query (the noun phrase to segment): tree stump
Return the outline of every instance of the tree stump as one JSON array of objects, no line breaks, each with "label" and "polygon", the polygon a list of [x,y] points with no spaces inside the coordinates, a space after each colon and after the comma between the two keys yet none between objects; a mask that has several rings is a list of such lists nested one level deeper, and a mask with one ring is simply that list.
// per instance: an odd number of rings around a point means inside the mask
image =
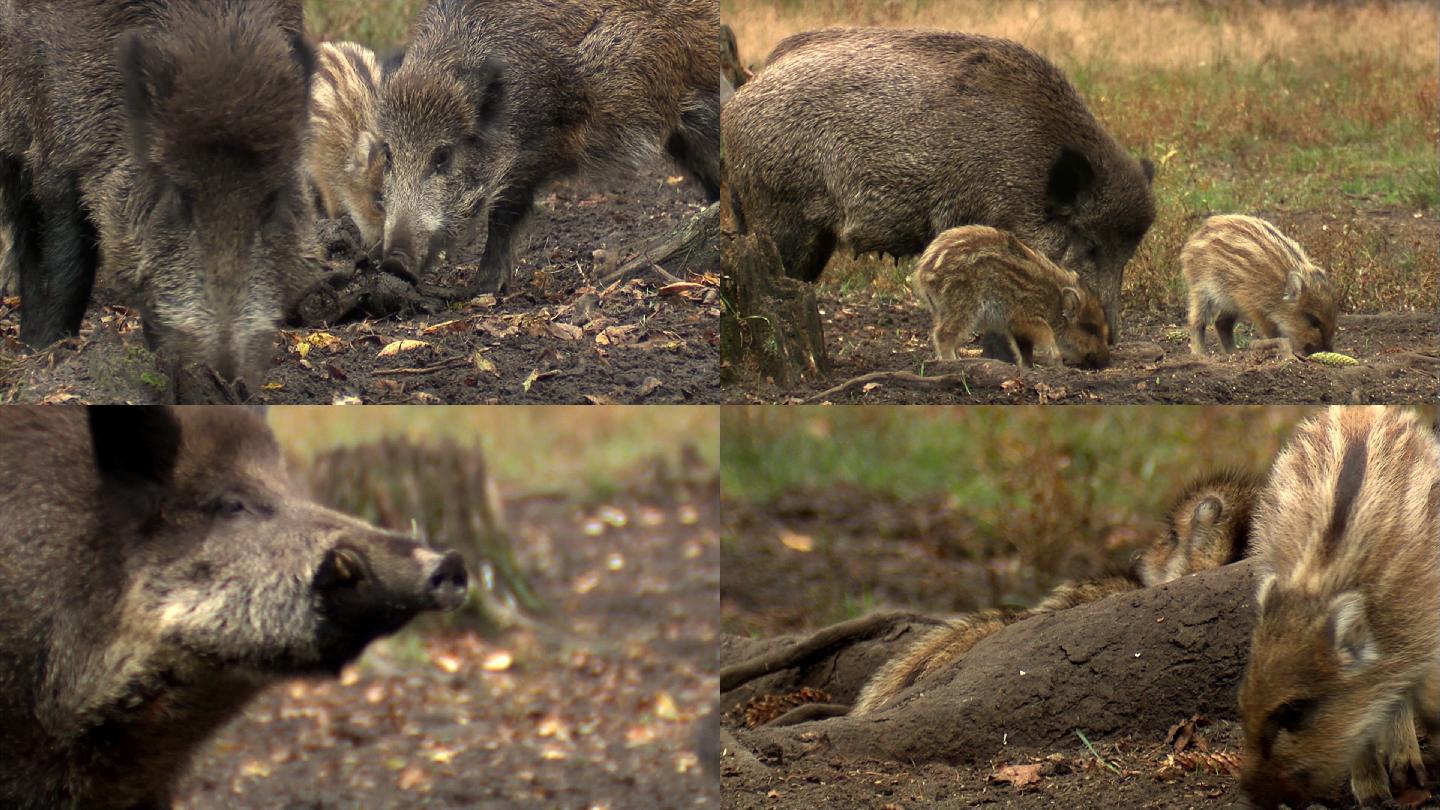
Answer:
[{"label": "tree stump", "polygon": [[598,281],[602,287],[657,266],[661,267],[670,274],[683,279],[687,272],[699,275],[718,272],[719,264],[720,204],[712,203],[675,230],[654,239],[641,248],[636,256]]},{"label": "tree stump", "polygon": [[767,378],[784,389],[804,379],[826,375],[830,369],[813,285],[786,277],[775,245],[765,236],[721,234],[722,283],[721,348],[721,381],[723,386],[749,375]]}]

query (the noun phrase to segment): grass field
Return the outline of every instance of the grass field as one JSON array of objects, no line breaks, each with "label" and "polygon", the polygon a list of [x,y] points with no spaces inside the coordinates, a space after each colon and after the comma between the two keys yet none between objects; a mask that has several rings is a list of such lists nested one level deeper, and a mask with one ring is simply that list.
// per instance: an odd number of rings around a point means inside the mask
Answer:
[{"label": "grass field", "polygon": [[508,488],[567,492],[578,496],[614,490],[616,482],[656,458],[677,461],[685,445],[693,446],[705,465],[716,465],[719,451],[718,418],[713,408],[670,406],[622,407],[542,406],[463,407],[459,406],[370,406],[355,408],[302,406],[271,407],[268,419],[283,446],[303,458],[335,446],[351,446],[398,434],[412,439],[482,446],[495,477]]},{"label": "grass field", "polygon": [[401,45],[407,36],[415,16],[426,3],[422,0],[305,0],[307,27],[311,36],[321,41],[338,40],[355,41],[377,50],[384,51]]},{"label": "grass field", "polygon": [[[1214,213],[1253,213],[1277,218],[1340,283],[1343,311],[1434,309],[1440,288],[1440,236],[1434,221],[1440,199],[1437,110],[1437,11],[1432,3],[1324,4],[1261,4],[1237,0],[1004,2],[991,0],[721,0],[722,19],[735,29],[744,62],[758,65],[773,46],[791,33],[833,25],[934,27],[1001,36],[1022,42],[1048,57],[1070,76],[1097,116],[1132,153],[1155,160],[1158,218],[1126,272],[1127,307],[1177,306],[1184,300],[1177,253],[1202,216]],[[827,283],[845,288],[871,286],[890,295],[909,296],[903,282],[909,263],[849,257],[832,260]]]}]

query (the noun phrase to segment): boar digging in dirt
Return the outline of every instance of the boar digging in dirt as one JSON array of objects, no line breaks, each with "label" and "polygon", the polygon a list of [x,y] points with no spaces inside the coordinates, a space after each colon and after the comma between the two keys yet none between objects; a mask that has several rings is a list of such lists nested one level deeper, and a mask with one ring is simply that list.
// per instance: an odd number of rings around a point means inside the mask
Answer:
[{"label": "boar digging in dirt", "polygon": [[645,167],[669,154],[716,199],[719,191],[719,98],[718,17],[713,0],[621,0],[605,4],[587,0],[433,0],[421,13],[403,61],[382,89],[378,120],[383,139],[385,219],[382,270],[416,282],[442,251],[465,247],[472,237],[485,236],[477,286],[485,291],[507,290],[513,268],[512,242],[530,212],[537,190],[548,181],[581,170]]},{"label": "boar digging in dirt", "polygon": [[1059,267],[1006,232],[985,226],[967,226],[943,231],[918,259],[911,281],[916,298],[935,316],[932,338],[939,360],[956,360],[958,349],[977,332],[998,336],[1005,346],[1006,359],[1028,368],[1037,354],[1044,362],[1098,369],[1109,365],[1108,326],[1099,298],[1075,273]]},{"label": "boar digging in dirt", "polygon": [[1226,215],[1211,217],[1191,236],[1181,251],[1182,270],[1189,292],[1189,324],[1192,353],[1204,354],[1205,331],[1212,320],[1224,352],[1235,351],[1234,328],[1237,318],[1244,318],[1265,338],[1285,337],[1296,351],[1306,355],[1332,350],[1337,317],[1336,295],[1325,273],[1317,268],[1300,246],[1269,222],[1250,216]]},{"label": "boar digging in dirt", "polygon": [[1440,447],[1433,432],[1412,411],[1378,408],[1333,408],[1300,426],[1273,468],[1255,518],[1254,550],[1269,572],[1257,589],[1258,618],[1239,698],[1246,747],[1241,783],[1246,796],[1262,807],[1305,807],[1339,789],[1347,774],[1355,799],[1363,805],[1378,804],[1405,788],[1423,786],[1425,777],[1415,720],[1433,737],[1440,728],[1440,517]]},{"label": "boar digging in dirt", "polygon": [[1123,269],[1156,216],[1149,185],[1153,168],[1129,156],[1093,116],[1066,77],[1043,57],[1011,41],[957,33],[876,29],[829,29],[795,35],[781,42],[756,77],[737,90],[722,114],[728,185],[739,231],[763,233],[775,242],[788,275],[808,281],[818,278],[838,243],[857,253],[878,252],[900,257],[918,254],[943,230],[967,224],[984,224],[1005,230],[1085,280],[1101,295],[1115,342]]},{"label": "boar digging in dirt", "polygon": [[82,0],[0,4],[0,62],[8,75],[0,86],[0,197],[4,221],[15,224],[23,342],[37,349],[79,331],[99,262],[143,312],[147,338],[175,382],[175,394],[183,401],[237,398],[257,386],[271,358],[279,319],[310,285],[305,256],[313,238],[313,215],[304,198],[301,174],[313,53],[298,34],[299,3],[193,0],[99,3]]},{"label": "boar digging in dirt", "polygon": [[467,577],[458,554],[433,552],[406,538],[321,506],[297,494],[276,442],[259,416],[242,408],[51,408],[11,406],[0,424],[0,783],[0,805],[19,810],[169,808],[172,790],[195,750],[264,686],[290,676],[333,676],[377,637],[396,631],[421,611],[457,609],[467,596]]}]

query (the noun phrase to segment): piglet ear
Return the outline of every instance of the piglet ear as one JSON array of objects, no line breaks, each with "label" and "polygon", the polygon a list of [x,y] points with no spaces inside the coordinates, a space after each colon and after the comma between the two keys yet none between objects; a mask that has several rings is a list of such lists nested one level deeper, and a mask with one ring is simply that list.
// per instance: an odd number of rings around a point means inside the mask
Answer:
[{"label": "piglet ear", "polygon": [[1080,298],[1078,290],[1072,287],[1065,287],[1061,289],[1061,309],[1062,317],[1067,321],[1073,321],[1077,314],[1080,306]]},{"label": "piglet ear", "polygon": [[1287,276],[1286,284],[1283,295],[1284,302],[1292,302],[1298,300],[1305,286],[1305,278],[1298,272],[1291,271]]},{"label": "piglet ear", "polygon": [[1223,512],[1223,506],[1219,498],[1212,495],[1205,498],[1196,506],[1193,512],[1193,521],[1205,525],[1214,525]]},{"label": "piglet ear", "polygon": [[1340,662],[1342,670],[1350,675],[1365,669],[1378,659],[1379,651],[1372,631],[1368,624],[1363,596],[1359,592],[1351,591],[1338,596],[1332,601],[1330,614],[1327,624],[1334,650]]},{"label": "piglet ear", "polygon": [[179,422],[171,408],[156,406],[92,406],[87,409],[96,466],[104,479],[124,487],[165,487],[172,482],[179,451],[181,434]]}]

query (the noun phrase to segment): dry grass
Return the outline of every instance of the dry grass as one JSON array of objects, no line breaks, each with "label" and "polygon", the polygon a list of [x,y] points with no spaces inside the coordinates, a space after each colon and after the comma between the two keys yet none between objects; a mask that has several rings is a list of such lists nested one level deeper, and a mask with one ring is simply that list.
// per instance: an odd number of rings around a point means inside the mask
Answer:
[{"label": "dry grass", "polygon": [[424,5],[424,0],[309,0],[305,3],[307,25],[310,35],[320,41],[348,40],[358,42],[379,51],[385,51],[402,45],[417,13]]},{"label": "dry grass", "polygon": [[[1416,2],[1300,5],[1190,0],[1174,3],[1096,0],[1039,3],[990,0],[822,0],[814,1],[721,0],[722,18],[735,29],[745,61],[757,63],[784,36],[832,24],[947,28],[1012,38],[1043,53],[1068,73],[1096,114],[1127,148],[1160,164],[1156,184],[1159,218],[1126,272],[1128,306],[1178,308],[1184,296],[1177,265],[1180,246],[1202,217],[1214,213],[1254,213],[1274,219],[1300,240],[1347,292],[1343,307],[1349,311],[1434,308],[1440,289],[1440,232],[1434,220],[1440,197],[1436,151],[1440,64],[1435,6]],[[885,295],[908,296],[902,279],[909,265],[840,257],[826,273],[830,284],[872,286]]]}]

